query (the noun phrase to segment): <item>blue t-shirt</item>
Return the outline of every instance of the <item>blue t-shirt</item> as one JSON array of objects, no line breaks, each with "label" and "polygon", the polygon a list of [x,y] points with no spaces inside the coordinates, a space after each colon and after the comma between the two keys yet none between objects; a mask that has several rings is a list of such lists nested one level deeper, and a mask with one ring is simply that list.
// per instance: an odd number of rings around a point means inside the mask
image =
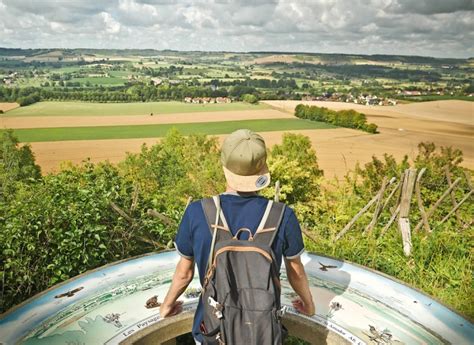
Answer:
[{"label": "blue t-shirt", "polygon": [[[175,247],[180,255],[189,259],[194,259],[198,269],[200,280],[202,286],[205,276],[212,238],[210,230],[200,201],[195,201],[188,206],[181,221],[175,241]],[[244,227],[251,229],[254,234],[268,204],[268,199],[258,195],[244,197],[233,193],[225,193],[220,195],[221,207],[230,229],[233,235],[239,229]],[[272,246],[279,268],[283,257],[290,259],[297,257],[305,250],[300,227],[297,219],[291,207],[286,207],[280,226]],[[202,312],[201,299],[199,301],[194,320],[192,333],[195,339],[202,342],[199,326],[202,320]],[[243,240],[248,238],[248,233],[244,232],[238,237]]]}]

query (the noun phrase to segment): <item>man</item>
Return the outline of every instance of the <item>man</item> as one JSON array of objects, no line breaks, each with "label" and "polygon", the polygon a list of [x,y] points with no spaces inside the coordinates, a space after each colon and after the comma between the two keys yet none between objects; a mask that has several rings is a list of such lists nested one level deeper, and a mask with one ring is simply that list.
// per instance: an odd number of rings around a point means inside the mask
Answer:
[{"label": "man", "polygon": [[[227,137],[222,145],[221,160],[227,183],[227,191],[220,195],[220,203],[224,216],[233,235],[238,228],[249,228],[254,234],[263,216],[268,202],[266,198],[259,196],[256,192],[270,185],[270,176],[266,162],[266,149],[264,140],[261,136],[249,130],[244,129],[236,131]],[[201,284],[203,284],[210,252],[212,238],[207,220],[200,202],[192,202],[186,210],[180,225],[175,243],[175,247],[181,257],[179,261],[169,290],[160,308],[160,313],[162,317],[174,315],[182,311],[182,302],[176,300],[184,292],[194,276],[194,265],[197,263]],[[292,208],[286,207],[277,233],[272,245],[278,267],[281,266],[282,257],[284,257],[288,280],[299,297],[293,301],[293,306],[300,312],[307,315],[314,315],[315,309],[304,268],[299,256],[305,251],[300,227]],[[192,332],[197,344],[202,342],[200,327],[203,316],[203,307],[200,300],[195,316]],[[241,239],[245,239],[248,234],[242,234]]]}]

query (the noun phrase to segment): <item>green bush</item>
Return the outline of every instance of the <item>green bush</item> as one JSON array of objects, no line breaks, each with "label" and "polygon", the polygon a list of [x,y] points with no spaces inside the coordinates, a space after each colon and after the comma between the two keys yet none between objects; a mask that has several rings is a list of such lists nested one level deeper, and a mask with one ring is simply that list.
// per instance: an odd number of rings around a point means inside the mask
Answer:
[{"label": "green bush", "polygon": [[258,99],[255,95],[251,94],[243,94],[241,98],[244,102],[252,104],[258,104]]},{"label": "green bush", "polygon": [[[16,140],[7,132],[2,143],[3,163],[0,167],[0,175],[8,202],[2,202],[0,208],[0,270],[2,286],[2,311],[58,282],[62,281],[88,270],[116,260],[170,247],[177,226],[169,226],[147,215],[147,209],[155,209],[173,219],[178,224],[189,196],[197,198],[216,193],[224,188],[224,177],[218,158],[217,140],[199,136],[185,137],[173,130],[162,142],[149,148],[144,146],[139,154],[129,154],[119,167],[106,163],[95,165],[87,162],[80,167],[72,166],[56,174],[45,175],[42,179],[36,166],[31,164],[33,158],[28,146],[18,148]],[[123,211],[125,216],[113,210],[114,205]]]},{"label": "green bush", "polygon": [[35,103],[40,101],[41,98],[39,93],[33,93],[33,94],[23,97],[18,98],[17,101],[18,102],[20,106],[27,106]]},{"label": "green bush", "polygon": [[14,197],[17,187],[20,182],[29,185],[40,178],[41,174],[39,166],[35,164],[34,156],[29,145],[19,146],[19,142],[13,135],[13,130],[8,130],[1,133],[0,142],[0,205]]}]

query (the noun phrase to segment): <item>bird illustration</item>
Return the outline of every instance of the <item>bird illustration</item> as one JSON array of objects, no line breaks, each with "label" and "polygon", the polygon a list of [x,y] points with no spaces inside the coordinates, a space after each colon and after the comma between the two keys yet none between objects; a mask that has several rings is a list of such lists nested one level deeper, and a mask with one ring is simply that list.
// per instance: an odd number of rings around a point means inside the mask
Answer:
[{"label": "bird illustration", "polygon": [[393,335],[392,335],[390,330],[386,329],[382,331],[377,330],[376,326],[369,325],[370,334],[367,333],[363,331],[363,332],[370,340],[372,342],[376,344],[387,344],[400,343],[399,341],[395,340],[393,340]]},{"label": "bird illustration", "polygon": [[332,302],[330,306],[330,310],[331,309],[335,311],[338,311],[342,309],[343,309],[342,305],[341,303],[336,301],[337,302]]},{"label": "bird illustration", "polygon": [[322,271],[328,271],[328,269],[335,268],[337,268],[337,266],[331,265],[326,265],[320,262],[319,263],[321,267],[319,269]]},{"label": "bird illustration", "polygon": [[75,288],[77,289],[70,290],[64,293],[56,295],[55,298],[71,297],[75,295],[75,294],[85,288],[81,286],[82,287]]},{"label": "bird illustration", "polygon": [[159,307],[161,304],[162,303],[158,302],[158,295],[155,295],[147,300],[145,306],[148,309]]},{"label": "bird illustration", "polygon": [[114,326],[121,329],[122,325],[119,319],[121,315],[122,314],[115,313],[111,313],[109,314],[108,314],[104,317],[102,317],[105,322],[115,325]]}]

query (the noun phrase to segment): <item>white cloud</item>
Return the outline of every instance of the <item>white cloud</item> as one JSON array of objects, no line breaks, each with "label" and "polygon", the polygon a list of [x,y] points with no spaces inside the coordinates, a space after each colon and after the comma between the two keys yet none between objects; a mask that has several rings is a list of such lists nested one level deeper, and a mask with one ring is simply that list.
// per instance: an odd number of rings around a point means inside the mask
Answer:
[{"label": "white cloud", "polygon": [[103,19],[105,25],[105,29],[107,33],[111,34],[115,34],[119,32],[121,27],[120,23],[115,20],[109,13],[103,12],[102,11],[101,15]]},{"label": "white cloud", "polygon": [[378,54],[382,53],[415,54],[438,56],[467,57],[474,55],[472,41],[474,33],[474,6],[472,0],[422,0],[418,1],[396,0],[197,0],[76,0],[62,1],[0,0],[0,46],[32,48],[38,47],[145,48],[186,50],[291,51],[354,53]]}]

